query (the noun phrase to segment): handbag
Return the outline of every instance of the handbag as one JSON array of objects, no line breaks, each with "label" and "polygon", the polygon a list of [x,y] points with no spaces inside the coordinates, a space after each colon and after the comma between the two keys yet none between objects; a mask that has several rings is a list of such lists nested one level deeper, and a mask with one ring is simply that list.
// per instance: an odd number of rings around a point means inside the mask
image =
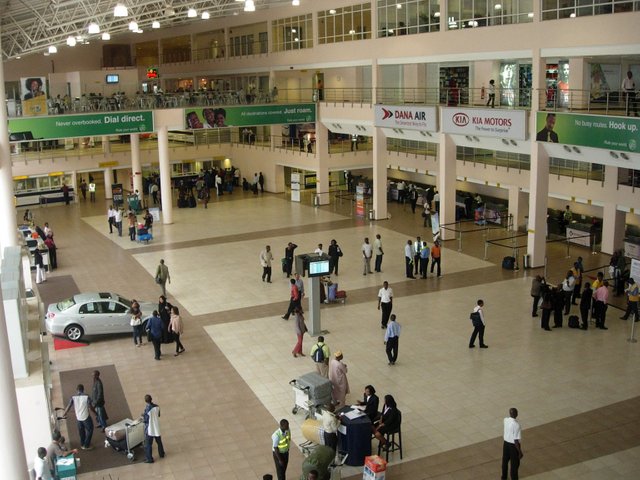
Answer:
[{"label": "handbag", "polygon": [[155,278],[156,285],[157,284],[162,284],[162,280],[160,276],[158,274]]},{"label": "handbag", "polygon": [[470,320],[471,320],[474,327],[478,327],[478,326],[482,325],[481,317],[479,312],[472,312],[470,315]]}]

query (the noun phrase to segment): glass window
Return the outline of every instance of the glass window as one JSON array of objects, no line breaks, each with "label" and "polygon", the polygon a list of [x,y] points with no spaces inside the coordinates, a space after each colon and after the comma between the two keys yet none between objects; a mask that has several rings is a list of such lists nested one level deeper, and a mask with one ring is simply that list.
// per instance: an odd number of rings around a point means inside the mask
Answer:
[{"label": "glass window", "polygon": [[365,39],[371,38],[371,3],[366,3],[340,8],[327,10],[318,12],[318,40],[319,44],[328,44],[332,43]]},{"label": "glass window", "polygon": [[312,14],[304,15],[275,20],[272,25],[273,51],[283,51],[310,48],[313,46],[313,29]]},{"label": "glass window", "polygon": [[378,20],[377,33],[378,37],[398,36],[412,34],[439,31],[440,21],[440,0],[378,0],[377,6],[378,10]]},{"label": "glass window", "polygon": [[[532,4],[533,0],[448,0],[448,28],[453,29],[472,28],[496,25],[523,23],[529,23],[533,21],[533,9]],[[541,0],[544,1],[559,1],[557,0]]]},{"label": "glass window", "polygon": [[79,311],[80,314],[91,314],[100,313],[99,307],[99,303],[97,302],[90,302],[80,306]]},{"label": "glass window", "polygon": [[640,0],[541,0],[542,20],[551,20],[561,18],[570,18],[578,16],[589,16],[623,12],[634,11],[640,11]]},{"label": "glass window", "polygon": [[125,313],[129,310],[126,306],[121,304],[114,301],[109,302],[100,302],[103,313]]}]

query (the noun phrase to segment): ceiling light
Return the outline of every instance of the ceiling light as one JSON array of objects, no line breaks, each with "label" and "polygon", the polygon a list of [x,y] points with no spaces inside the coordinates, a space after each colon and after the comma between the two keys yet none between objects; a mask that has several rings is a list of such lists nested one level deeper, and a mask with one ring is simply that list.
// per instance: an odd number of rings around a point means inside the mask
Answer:
[{"label": "ceiling light", "polygon": [[392,29],[388,29],[388,33],[391,34],[395,33],[394,32],[394,30]]},{"label": "ceiling light", "polygon": [[15,59],[21,59],[21,56],[16,56]]},{"label": "ceiling light", "polygon": [[159,21],[153,21],[152,24],[152,28],[157,29],[161,27],[159,26],[161,26]]},{"label": "ceiling light", "polygon": [[357,32],[353,29],[351,29],[350,31],[349,29],[349,34],[353,35]]},{"label": "ceiling light", "polygon": [[335,9],[331,9],[330,11],[329,9],[329,13],[333,15],[337,14],[336,13],[336,10]]},{"label": "ceiling light", "polygon": [[292,28],[291,31],[292,33],[296,33],[297,31],[297,29],[296,28]]},{"label": "ceiling light", "polygon": [[187,17],[189,18],[193,18],[197,17],[197,11],[193,8],[189,8],[187,13]]},{"label": "ceiling light", "polygon": [[66,40],[66,44],[71,47],[73,47],[76,45],[76,41],[75,37],[71,36],[69,36]]},{"label": "ceiling light", "polygon": [[201,14],[201,18],[204,20],[208,20],[210,18],[210,14],[208,12],[204,12]]},{"label": "ceiling light", "polygon": [[299,42],[299,38],[297,37],[295,38],[294,39],[295,42]]},{"label": "ceiling light", "polygon": [[91,34],[96,34],[100,33],[100,29],[99,25],[95,22],[91,22],[88,26],[88,33]]},{"label": "ceiling light", "polygon": [[396,5],[397,10],[398,9],[402,9],[402,4],[398,3]]},{"label": "ceiling light", "polygon": [[103,41],[107,41],[111,39],[111,37],[109,33],[108,32],[104,32],[102,35],[102,39]]},{"label": "ceiling light", "polygon": [[52,45],[48,47],[48,53],[52,54],[57,53],[57,47]]},{"label": "ceiling light", "polygon": [[530,12],[527,14],[528,18],[532,18],[534,17],[534,13],[532,12]]},{"label": "ceiling light", "polygon": [[494,7],[495,10],[500,10],[502,9],[502,5],[498,3],[498,5],[497,3]]},{"label": "ceiling light", "polygon": [[300,0],[292,0],[292,6],[299,6],[300,4]]},{"label": "ceiling light", "polygon": [[435,12],[434,15],[435,18],[439,18],[440,16],[440,12],[438,11],[439,12]]},{"label": "ceiling light", "polygon": [[244,10],[246,12],[253,12],[255,11],[255,7],[254,0],[247,0],[245,1]]},{"label": "ceiling light", "polygon": [[127,7],[121,4],[117,4],[114,8],[113,12],[113,16],[116,17],[127,17],[128,15],[128,11]]},{"label": "ceiling light", "polygon": [[128,26],[129,30],[134,32],[138,30],[138,23],[134,21],[131,21]]},{"label": "ceiling light", "polygon": [[573,11],[570,15],[570,18],[574,18],[576,17],[576,13],[574,12]]}]

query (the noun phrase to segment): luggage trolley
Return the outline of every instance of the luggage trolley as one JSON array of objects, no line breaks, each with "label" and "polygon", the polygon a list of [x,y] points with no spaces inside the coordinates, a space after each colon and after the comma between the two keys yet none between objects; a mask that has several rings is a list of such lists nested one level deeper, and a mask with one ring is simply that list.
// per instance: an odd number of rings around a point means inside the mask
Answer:
[{"label": "luggage trolley", "polygon": [[311,372],[291,381],[288,383],[292,385],[294,393],[294,406],[292,410],[292,414],[297,414],[298,410],[301,409],[308,411],[306,418],[315,417],[316,406],[327,405],[331,402],[331,383],[327,378],[323,377],[315,372]]},{"label": "luggage trolley", "polygon": [[134,461],[135,457],[133,450],[144,441],[144,430],[145,426],[141,418],[134,420],[128,418],[105,428],[105,448],[111,447],[116,451],[126,453],[127,457],[130,461]]}]

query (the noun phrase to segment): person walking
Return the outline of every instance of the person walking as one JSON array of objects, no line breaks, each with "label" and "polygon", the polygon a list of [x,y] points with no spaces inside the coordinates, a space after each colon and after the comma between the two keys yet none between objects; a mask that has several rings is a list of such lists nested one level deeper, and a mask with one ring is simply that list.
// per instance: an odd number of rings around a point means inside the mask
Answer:
[{"label": "person walking", "polygon": [[405,270],[406,278],[415,279],[415,277],[413,274],[413,263],[414,253],[413,244],[411,240],[407,240],[407,244],[405,246]]},{"label": "person walking", "polygon": [[422,215],[423,219],[423,227],[427,227],[431,228],[431,209],[429,201],[425,198],[423,206],[423,211]]},{"label": "person walking", "polygon": [[153,403],[151,395],[146,394],[144,398],[146,406],[142,415],[145,428],[144,430],[145,434],[144,442],[145,458],[144,463],[154,463],[152,452],[153,441],[155,440],[160,458],[164,458],[166,454],[163,445],[161,435],[159,419],[160,415],[160,407],[156,404]]},{"label": "person walking", "polygon": [[37,246],[33,252],[34,258],[34,263],[36,267],[36,283],[38,284],[46,282],[46,272],[44,263],[44,259],[40,250]]},{"label": "person walking", "polygon": [[323,336],[318,336],[317,344],[316,342],[311,349],[309,354],[315,365],[317,373],[323,377],[328,378],[328,368],[330,356],[330,351],[329,347],[325,344],[325,340]]},{"label": "person walking", "polygon": [[127,217],[128,223],[128,229],[129,233],[130,241],[135,241],[136,237],[137,218],[134,212],[130,211]]},{"label": "person walking", "polygon": [[68,411],[73,407],[75,413],[80,440],[81,448],[83,450],[91,450],[91,441],[93,433],[93,421],[90,416],[89,412],[91,401],[90,397],[84,392],[84,384],[77,384],[76,394],[72,396],[67,407],[62,414],[62,418],[66,418]]},{"label": "person walking", "polygon": [[159,264],[156,269],[155,278],[156,283],[159,284],[162,290],[162,295],[166,297],[166,283],[171,283],[170,275],[168,267],[165,264],[164,259],[161,259]]},{"label": "person walking", "polygon": [[540,300],[542,293],[543,285],[545,285],[545,279],[540,275],[536,275],[532,281],[531,289],[530,294],[533,299],[532,310],[532,317],[537,317],[538,304]]},{"label": "person walking", "polygon": [[378,310],[382,310],[381,324],[381,328],[383,329],[387,328],[389,318],[391,314],[392,308],[393,290],[389,286],[388,282],[384,280],[383,287],[379,290],[378,297]]},{"label": "person walking", "polygon": [[296,279],[290,279],[290,299],[289,306],[286,313],[281,317],[285,320],[288,320],[290,316],[295,310],[295,308],[301,304],[300,293],[298,288],[296,285]]},{"label": "person walking", "polygon": [[113,232],[113,228],[115,224],[115,221],[116,211],[112,205],[110,205],[108,209],[107,218],[108,216],[109,233],[112,234]]},{"label": "person walking", "polygon": [[90,199],[91,202],[95,202],[96,200],[96,185],[93,181],[89,183],[89,187]]},{"label": "person walking", "polygon": [[114,220],[113,220],[118,232],[119,237],[122,237],[122,231],[123,213],[123,209],[121,208],[117,208],[114,216]]},{"label": "person walking", "polygon": [[338,408],[346,405],[346,395],[350,393],[349,385],[347,377],[347,365],[342,362],[343,358],[342,352],[338,350],[334,354],[334,358],[331,359],[329,365],[329,379],[332,385],[332,397],[334,405]]},{"label": "person walking", "polygon": [[304,332],[305,334],[308,330],[306,326],[303,314],[300,306],[296,306],[294,311],[295,317],[295,330],[297,338],[297,342],[291,354],[295,357],[301,356],[305,356],[302,349],[303,340]]},{"label": "person walking", "polygon": [[86,201],[87,185],[86,181],[83,178],[80,183],[80,188],[81,194],[83,198],[83,201]]},{"label": "person walking", "polygon": [[107,425],[106,421],[108,418],[105,407],[104,387],[100,377],[100,372],[97,370],[93,370],[93,381],[91,399],[91,403],[95,411],[97,422],[103,433]]},{"label": "person walking", "polygon": [[279,427],[272,435],[272,451],[278,480],[286,480],[286,474],[289,458],[289,450],[291,442],[291,433],[289,429],[289,423],[285,418],[279,421]]},{"label": "person walking", "polygon": [[264,283],[266,278],[267,283],[271,283],[272,266],[273,256],[270,245],[266,245],[265,249],[260,253],[260,263],[263,269],[262,280]]},{"label": "person walking", "polygon": [[471,318],[474,328],[472,335],[469,342],[469,348],[475,348],[475,342],[477,335],[479,338],[480,348],[489,348],[484,342],[484,333],[486,324],[483,312],[483,308],[484,304],[483,300],[479,299],[476,306],[471,314]]},{"label": "person walking", "polygon": [[294,252],[297,247],[298,246],[290,241],[285,248],[285,252],[283,269],[285,274],[286,274],[287,278],[290,278],[292,272],[294,259]]},{"label": "person walking", "polygon": [[384,254],[381,239],[381,235],[376,233],[376,239],[373,244],[373,252],[375,255],[375,262],[374,271],[381,274],[381,266]]},{"label": "person walking", "polygon": [[434,269],[437,263],[437,277],[441,277],[441,252],[440,241],[436,240],[431,250],[431,265],[430,272],[433,273]]},{"label": "person walking", "polygon": [[142,334],[142,314],[139,303],[134,299],[132,299],[131,307],[129,313],[131,314],[130,325],[132,329],[134,344],[136,347],[140,347],[143,343]]},{"label": "person walking", "polygon": [[386,346],[386,352],[388,359],[390,365],[395,365],[398,356],[399,340],[400,333],[401,329],[400,324],[396,320],[396,315],[392,314],[390,317],[385,334],[384,342]]},{"label": "person walking", "polygon": [[343,252],[335,239],[331,239],[330,245],[328,249],[329,263],[329,273],[338,276],[339,264],[339,259],[343,256]]},{"label": "person walking", "polygon": [[370,266],[373,251],[372,245],[369,242],[369,238],[366,237],[362,246],[363,260],[363,275],[366,275],[367,273],[372,274]]},{"label": "person walking", "polygon": [[184,326],[183,320],[179,314],[179,310],[177,306],[172,306],[172,310],[171,317],[169,325],[169,331],[173,333],[175,338],[176,347],[176,351],[174,356],[178,356],[181,353],[185,352],[185,349],[180,339],[183,334]]},{"label": "person walking", "polygon": [[427,272],[429,260],[430,250],[428,246],[426,241],[423,241],[420,250],[419,254],[420,270],[421,278],[426,280],[427,276]]},{"label": "person walking", "polygon": [[640,293],[638,285],[632,277],[627,280],[627,286],[625,290],[627,297],[627,308],[625,314],[619,319],[626,320],[630,317],[629,316],[633,315],[635,323],[639,321],[638,307],[638,303],[640,299]]},{"label": "person walking", "polygon": [[517,408],[509,408],[509,417],[504,418],[503,425],[503,442],[502,469],[501,480],[507,480],[507,476],[510,463],[510,476],[511,480],[518,480],[518,471],[521,459],[523,458],[523,454],[521,446],[521,426],[517,420],[518,412]]},{"label": "person walking", "polygon": [[496,80],[492,79],[489,81],[488,94],[488,100],[486,106],[488,107],[495,108],[495,81]]},{"label": "person walking", "polygon": [[627,77],[623,81],[621,86],[621,90],[625,93],[625,108],[627,116],[631,116],[632,111],[638,117],[638,112],[636,98],[636,89],[635,82],[633,79],[633,74],[631,71],[627,71]]},{"label": "person walking", "polygon": [[163,323],[161,319],[157,310],[154,310],[152,315],[148,320],[146,328],[150,339],[153,345],[154,349],[154,356],[155,360],[161,360],[161,347],[163,332]]}]

